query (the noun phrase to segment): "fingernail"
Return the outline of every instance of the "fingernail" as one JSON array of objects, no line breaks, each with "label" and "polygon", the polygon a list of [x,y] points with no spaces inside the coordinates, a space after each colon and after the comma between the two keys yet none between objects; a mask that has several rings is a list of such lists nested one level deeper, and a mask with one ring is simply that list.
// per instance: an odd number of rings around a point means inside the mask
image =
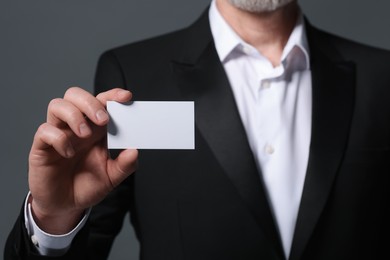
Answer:
[{"label": "fingernail", "polygon": [[83,136],[86,136],[90,134],[90,130],[88,126],[86,125],[88,124],[82,123],[81,123],[79,127],[80,134]]},{"label": "fingernail", "polygon": [[125,90],[120,90],[117,94],[119,98],[123,98],[128,96],[130,92],[131,91]]},{"label": "fingernail", "polygon": [[97,120],[101,122],[107,121],[108,120],[108,116],[106,112],[102,110],[98,110],[100,111],[97,111],[96,116]]},{"label": "fingernail", "polygon": [[73,157],[73,156],[75,153],[74,149],[72,148],[74,147],[68,146],[66,150],[66,156],[69,157]]}]

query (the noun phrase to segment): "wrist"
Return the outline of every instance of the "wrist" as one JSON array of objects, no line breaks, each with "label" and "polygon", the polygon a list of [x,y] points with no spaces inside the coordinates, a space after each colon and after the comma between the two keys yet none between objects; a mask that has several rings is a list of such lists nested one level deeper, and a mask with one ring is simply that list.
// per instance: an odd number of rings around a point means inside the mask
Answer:
[{"label": "wrist", "polygon": [[38,206],[32,198],[30,198],[31,210],[32,215],[36,224],[42,231],[55,235],[60,235],[65,234],[71,231],[78,224],[85,214],[85,210],[74,210],[63,212],[61,212],[54,210],[51,211],[43,210]]}]

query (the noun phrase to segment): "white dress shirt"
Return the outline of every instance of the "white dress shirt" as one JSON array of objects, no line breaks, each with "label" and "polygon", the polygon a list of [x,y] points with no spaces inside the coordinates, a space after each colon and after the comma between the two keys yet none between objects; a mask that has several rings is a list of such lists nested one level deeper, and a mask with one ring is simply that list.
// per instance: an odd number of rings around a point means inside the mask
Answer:
[{"label": "white dress shirt", "polygon": [[59,235],[55,235],[49,234],[40,229],[34,220],[31,210],[31,205],[28,201],[30,196],[30,192],[25,201],[24,211],[25,225],[28,233],[34,246],[41,255],[52,256],[60,256],[65,254],[70,246],[74,237],[75,237],[78,232],[85,224],[87,220],[90,213],[90,208],[86,213],[82,219],[75,228],[66,234]]},{"label": "white dress shirt", "polygon": [[[212,1],[209,13],[211,30],[217,52],[229,79],[243,124],[253,153],[267,191],[273,214],[279,229],[285,255],[289,255],[308,162],[310,137],[311,133],[311,76],[309,64],[309,56],[304,25],[302,15],[298,20],[296,25],[283,51],[281,65],[273,67],[270,61],[255,49],[240,38],[225,21],[218,10],[215,1]],[[41,254],[48,255],[56,255],[65,253],[75,235],[84,224],[87,218],[87,214],[75,229],[69,233],[61,236],[54,236],[46,233],[39,229],[33,220],[30,210],[26,202],[25,213],[26,227],[30,236]]]},{"label": "white dress shirt", "polygon": [[254,48],[242,40],[227,23],[219,12],[215,1],[213,1],[209,13],[211,29],[217,52],[227,74],[247,136],[249,142],[268,194],[268,198],[279,230],[285,254],[288,258],[290,250],[308,162],[311,131],[311,103],[312,97],[310,63],[305,30],[302,16],[301,14],[290,36],[282,54],[281,64],[274,68],[270,61]]}]

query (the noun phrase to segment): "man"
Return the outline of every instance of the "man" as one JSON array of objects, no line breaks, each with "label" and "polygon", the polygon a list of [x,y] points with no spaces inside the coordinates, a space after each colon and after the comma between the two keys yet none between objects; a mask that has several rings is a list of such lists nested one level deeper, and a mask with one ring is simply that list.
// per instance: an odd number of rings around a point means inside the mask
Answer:
[{"label": "man", "polygon": [[[295,0],[215,0],[211,5],[210,10],[189,28],[160,37],[108,51],[100,59],[96,80],[97,98],[79,88],[70,88],[62,99],[55,99],[49,104],[47,121],[36,132],[29,159],[29,195],[22,213],[8,239],[5,254],[5,259],[44,259],[43,255],[66,259],[105,259],[127,211],[131,212],[131,219],[140,242],[142,259],[378,259],[388,255],[387,249],[389,228],[390,112],[390,78],[387,72],[390,53],[358,44],[317,30],[304,20]],[[109,119],[104,107],[107,100],[130,101],[131,93],[114,87],[130,89],[137,100],[195,100],[196,146],[195,151],[139,151],[125,150],[114,160],[108,158],[105,143],[105,126]],[[137,157],[139,166],[136,173],[128,177],[137,167]]]}]

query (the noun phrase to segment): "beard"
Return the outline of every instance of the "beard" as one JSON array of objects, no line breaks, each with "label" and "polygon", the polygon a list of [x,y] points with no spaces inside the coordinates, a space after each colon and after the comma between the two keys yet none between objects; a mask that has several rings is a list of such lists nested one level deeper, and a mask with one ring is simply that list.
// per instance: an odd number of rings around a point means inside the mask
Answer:
[{"label": "beard", "polygon": [[294,1],[296,0],[229,0],[230,3],[234,6],[242,10],[243,10],[255,13],[268,12],[269,12],[273,11]]}]

